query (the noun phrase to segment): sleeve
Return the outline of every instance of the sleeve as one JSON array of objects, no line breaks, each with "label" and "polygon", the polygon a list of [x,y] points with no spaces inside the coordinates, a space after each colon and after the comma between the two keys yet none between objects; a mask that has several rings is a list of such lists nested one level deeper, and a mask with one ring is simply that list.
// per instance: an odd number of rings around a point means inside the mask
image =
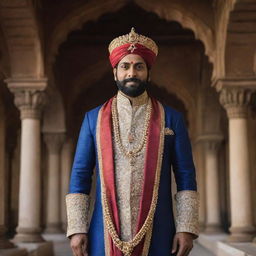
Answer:
[{"label": "sleeve", "polygon": [[187,130],[184,121],[183,116],[180,114],[177,119],[174,130],[175,136],[174,147],[172,153],[172,164],[176,182],[177,186],[177,194],[175,195],[177,216],[176,214],[176,232],[188,232],[194,234],[194,238],[198,237],[199,231],[199,195],[197,191],[196,175],[193,161],[191,145]]},{"label": "sleeve", "polygon": [[92,132],[91,131],[88,116],[88,114],[86,114],[82,124],[76,149],[76,151],[72,168],[69,191],[69,193],[66,197],[67,219],[67,237],[68,237],[76,233],[88,233],[89,204],[90,200],[89,195],[91,188],[92,179],[93,171],[95,164],[95,146]]}]

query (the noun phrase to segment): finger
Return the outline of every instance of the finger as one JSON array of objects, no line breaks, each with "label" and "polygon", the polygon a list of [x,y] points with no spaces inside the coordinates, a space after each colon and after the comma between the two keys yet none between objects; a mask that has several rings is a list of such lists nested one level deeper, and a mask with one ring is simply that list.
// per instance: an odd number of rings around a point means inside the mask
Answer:
[{"label": "finger", "polygon": [[[190,253],[192,249],[191,245],[190,247],[186,247],[185,251],[184,252],[184,256],[188,256]],[[183,256],[183,255],[182,254],[182,256]]]},{"label": "finger", "polygon": [[73,256],[77,256],[76,249],[73,249],[72,247]]},{"label": "finger", "polygon": [[82,247],[83,254],[84,256],[88,256],[87,249],[87,245],[85,242]]},{"label": "finger", "polygon": [[187,249],[187,253],[186,256],[188,256],[193,248],[193,245],[191,246]]},{"label": "finger", "polygon": [[76,256],[76,254],[74,250],[72,248],[72,252],[73,256]]},{"label": "finger", "polygon": [[187,249],[188,248],[183,245],[180,245],[178,251],[177,256],[186,256],[186,254],[185,254]]},{"label": "finger", "polygon": [[175,253],[177,251],[178,241],[177,237],[175,236],[173,240],[172,253]]},{"label": "finger", "polygon": [[84,255],[83,251],[82,246],[80,246],[78,247],[76,253],[77,251],[77,256],[84,256]]}]

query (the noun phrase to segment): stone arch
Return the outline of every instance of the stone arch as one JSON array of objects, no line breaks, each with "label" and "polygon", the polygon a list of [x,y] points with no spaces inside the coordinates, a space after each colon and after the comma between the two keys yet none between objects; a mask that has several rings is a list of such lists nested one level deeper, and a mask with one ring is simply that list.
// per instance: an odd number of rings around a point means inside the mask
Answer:
[{"label": "stone arch", "polygon": [[[55,61],[55,56],[57,55],[60,44],[64,42],[71,31],[81,29],[83,24],[91,20],[96,20],[102,15],[108,12],[113,12],[117,11],[127,3],[126,1],[109,0],[104,2],[100,1],[96,6],[93,2],[86,3],[82,6],[81,6],[65,17],[62,20],[55,28],[50,39],[49,50],[47,54],[47,68],[50,68],[51,64]],[[182,7],[181,4],[167,3],[169,4],[156,5],[155,1],[149,3],[145,1],[138,1],[138,0],[134,2],[146,10],[154,12],[160,17],[167,20],[171,20],[179,22],[183,27],[191,29],[194,33],[196,38],[200,39],[204,43],[206,56],[207,55],[211,61],[213,61],[214,47],[214,38],[212,29],[205,23],[200,19],[194,15],[188,10]]]},{"label": "stone arch", "polygon": [[11,76],[16,78],[29,77],[39,78],[44,76],[44,71],[42,47],[42,43],[41,39],[39,35],[39,30],[38,23],[36,19],[36,15],[32,0],[28,0],[12,1],[5,0],[0,2],[1,22],[2,29],[4,34],[10,56],[10,60]]},{"label": "stone arch", "polygon": [[152,12],[156,13],[159,17],[169,21],[175,21],[179,23],[183,28],[187,28],[193,31],[195,38],[200,40],[203,42],[205,50],[205,54],[208,56],[210,61],[213,62],[214,46],[214,41],[213,30],[206,23],[180,4],[174,3],[169,2],[171,1],[166,1],[160,5],[155,1],[136,0],[135,2],[144,9]]},{"label": "stone arch", "polygon": [[215,1],[215,23],[216,45],[216,49],[213,62],[214,64],[212,79],[214,81],[220,78],[226,77],[225,76],[225,55],[227,36],[227,31],[229,20],[231,10],[232,11],[237,0],[217,0],[219,1]]}]

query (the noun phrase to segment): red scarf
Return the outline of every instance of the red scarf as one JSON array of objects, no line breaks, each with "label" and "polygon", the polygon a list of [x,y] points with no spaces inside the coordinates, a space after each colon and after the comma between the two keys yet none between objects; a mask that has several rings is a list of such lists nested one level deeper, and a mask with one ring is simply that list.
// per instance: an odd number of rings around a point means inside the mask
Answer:
[{"label": "red scarf", "polygon": [[[104,180],[106,195],[112,218],[117,233],[120,238],[120,223],[116,195],[114,170],[114,160],[112,136],[112,106],[113,98],[104,104],[100,111],[98,123],[98,128],[97,132],[99,133],[97,136],[100,141],[98,151],[100,152],[101,162],[101,166]],[[152,105],[152,109],[149,126],[148,138],[147,142],[144,169],[144,180],[142,197],[141,198],[136,230],[138,232],[144,223],[148,214],[151,204],[156,173],[158,160],[159,160],[160,140],[162,119],[164,118],[163,111],[159,108],[163,108],[155,99],[151,98]],[[122,252],[115,246],[109,234],[108,233],[110,256],[123,256]],[[140,243],[135,247],[132,253],[132,256],[140,256],[142,253],[145,237],[144,237]]]}]

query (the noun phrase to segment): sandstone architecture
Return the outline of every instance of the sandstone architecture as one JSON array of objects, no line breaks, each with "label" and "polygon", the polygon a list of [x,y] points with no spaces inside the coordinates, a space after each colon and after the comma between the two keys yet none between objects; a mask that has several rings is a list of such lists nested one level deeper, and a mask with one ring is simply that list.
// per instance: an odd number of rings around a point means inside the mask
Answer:
[{"label": "sandstone architecture", "polygon": [[[256,228],[256,80],[256,0],[250,0],[94,0],[61,0],[0,0],[0,253],[4,253],[17,245],[26,248],[26,243],[44,244],[43,234],[65,233],[66,221],[64,198],[68,190],[68,184],[74,149],[83,115],[88,110],[102,103],[116,92],[107,50],[109,42],[115,37],[129,32],[131,27],[135,27],[137,32],[149,36],[155,40],[159,46],[159,55],[151,73],[151,84],[149,91],[163,102],[183,112],[188,125],[196,165],[201,204],[200,209],[201,232],[204,238],[218,234],[225,245],[239,248],[240,243],[255,247]],[[218,255],[235,255],[225,253],[216,245],[212,250]],[[27,255],[26,250],[20,249],[14,255]],[[205,240],[200,240],[203,246]]]}]

